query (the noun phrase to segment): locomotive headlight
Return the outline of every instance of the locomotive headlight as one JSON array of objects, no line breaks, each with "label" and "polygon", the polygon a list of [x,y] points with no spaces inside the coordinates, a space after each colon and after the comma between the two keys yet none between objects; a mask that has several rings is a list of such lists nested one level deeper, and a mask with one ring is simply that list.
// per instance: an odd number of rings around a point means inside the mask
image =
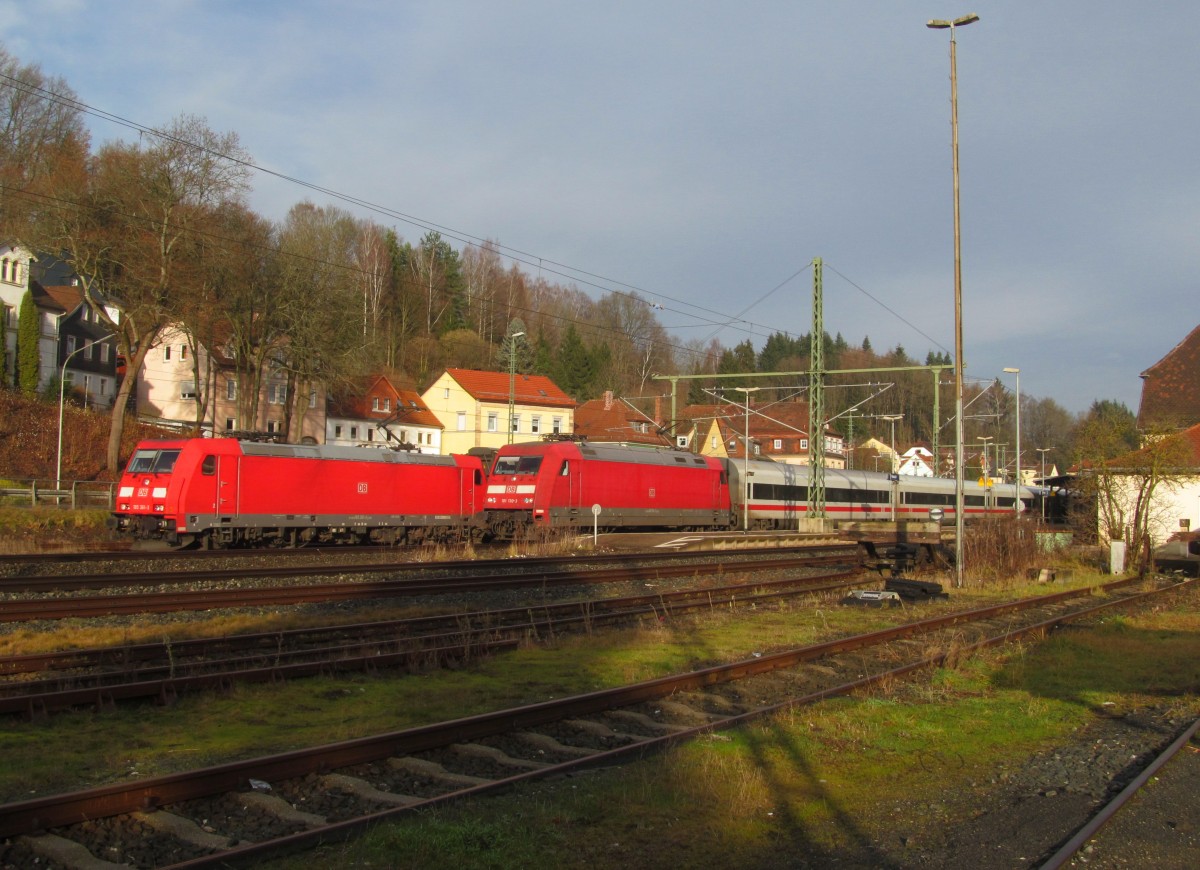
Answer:
[{"label": "locomotive headlight", "polygon": [[161,504],[154,504],[154,512],[161,513],[165,512],[165,507]]}]

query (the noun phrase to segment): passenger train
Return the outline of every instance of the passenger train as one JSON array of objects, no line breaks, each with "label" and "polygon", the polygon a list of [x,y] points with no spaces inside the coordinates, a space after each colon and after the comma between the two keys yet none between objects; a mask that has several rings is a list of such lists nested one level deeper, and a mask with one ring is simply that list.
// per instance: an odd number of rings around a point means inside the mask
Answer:
[{"label": "passenger train", "polygon": [[[529,529],[712,531],[795,529],[808,513],[809,467],[760,460],[744,461],[702,456],[673,449],[603,443],[548,441],[517,444],[475,455],[439,456],[355,447],[281,445],[238,440],[203,438],[139,443],[120,481],[112,523],[121,532],[137,538],[158,539],[179,547],[297,546],[338,543],[414,544],[427,541],[515,539]],[[836,521],[940,518],[954,522],[954,481],[940,478],[900,478],[864,471],[826,469],[826,516]],[[1011,513],[1017,508],[1014,487],[994,489],[969,482],[964,485],[965,518]],[[1022,487],[1020,510],[1032,508],[1041,491]]]}]

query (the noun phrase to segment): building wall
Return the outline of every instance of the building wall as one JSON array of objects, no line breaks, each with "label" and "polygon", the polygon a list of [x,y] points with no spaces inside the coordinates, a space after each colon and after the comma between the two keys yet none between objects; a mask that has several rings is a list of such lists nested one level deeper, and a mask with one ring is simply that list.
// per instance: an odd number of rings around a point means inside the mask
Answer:
[{"label": "building wall", "polygon": [[146,356],[142,369],[138,372],[136,388],[138,414],[140,418],[163,425],[187,428],[196,424],[194,355],[198,353],[201,379],[198,387],[205,390],[201,429],[219,435],[227,431],[252,431],[276,434],[290,443],[324,443],[325,433],[324,391],[319,387],[307,391],[308,398],[294,407],[290,432],[281,431],[286,418],[287,385],[285,376],[269,374],[262,379],[256,420],[239,420],[236,387],[230,392],[229,383],[237,381],[233,369],[218,366],[209,377],[209,356],[204,347],[192,349],[188,335],[178,328],[166,328]]},{"label": "building wall", "polygon": [[[444,427],[441,445],[442,452],[449,454],[464,453],[472,447],[500,447],[509,443],[507,426],[508,403],[480,402],[459,385],[448,373],[443,373],[422,395],[422,400]],[[536,440],[553,431],[556,418],[561,434],[573,433],[573,408],[539,406],[516,403],[513,412],[519,426],[512,436],[512,442]],[[535,418],[538,425],[534,431]]]}]

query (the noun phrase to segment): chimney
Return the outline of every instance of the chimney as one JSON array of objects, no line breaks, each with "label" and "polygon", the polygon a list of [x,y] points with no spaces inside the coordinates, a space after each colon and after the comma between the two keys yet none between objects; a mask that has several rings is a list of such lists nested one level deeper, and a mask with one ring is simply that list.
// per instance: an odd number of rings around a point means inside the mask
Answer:
[{"label": "chimney", "polygon": [[613,403],[613,393],[611,390],[607,390],[604,395],[604,399],[605,403],[604,408],[605,411],[611,410]]}]

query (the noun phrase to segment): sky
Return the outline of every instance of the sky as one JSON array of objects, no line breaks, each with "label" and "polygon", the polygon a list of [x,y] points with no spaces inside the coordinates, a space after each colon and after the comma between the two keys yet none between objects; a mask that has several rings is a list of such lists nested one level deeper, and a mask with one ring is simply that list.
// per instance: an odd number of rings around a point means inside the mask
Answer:
[{"label": "sky", "polygon": [[[927,29],[926,20],[978,13],[980,21],[957,29],[963,340],[966,377],[1017,385],[1005,367],[1019,367],[1021,392],[1081,412],[1100,399],[1120,400],[1136,413],[1144,372],[1200,323],[1195,291],[1200,270],[1200,3],[1166,0],[1152,4],[980,0],[960,6],[938,2],[639,2],[286,0],[0,0],[0,42],[14,57],[64,79],[90,107],[149,128],[192,114],[219,132],[235,132],[257,166],[250,205],[278,222],[300,200],[340,206],[390,227],[413,243],[434,226],[457,248],[491,238],[527,272],[599,296],[610,290],[639,292],[677,342],[715,337],[728,347],[749,338],[758,350],[771,332],[806,333],[812,328],[813,259],[823,261],[824,329],[856,346],[867,336],[878,353],[901,345],[913,358],[954,349],[954,250],[949,31]],[[139,135],[126,126],[89,115],[93,146]],[[380,207],[352,206],[335,193]]]}]

